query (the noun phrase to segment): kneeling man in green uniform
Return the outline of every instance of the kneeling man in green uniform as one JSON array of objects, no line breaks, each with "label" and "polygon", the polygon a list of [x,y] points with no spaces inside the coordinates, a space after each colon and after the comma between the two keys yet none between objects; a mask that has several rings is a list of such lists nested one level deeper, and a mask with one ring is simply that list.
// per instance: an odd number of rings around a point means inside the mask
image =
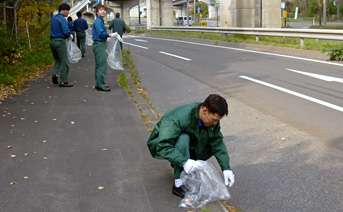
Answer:
[{"label": "kneeling man in green uniform", "polygon": [[196,102],[175,108],[168,111],[155,126],[151,134],[147,143],[151,154],[154,158],[161,159],[167,159],[171,164],[174,169],[174,173],[175,183],[172,189],[172,193],[183,198],[185,193],[183,186],[184,180],[180,177],[183,170],[188,173],[201,169],[201,165],[195,160],[208,160],[211,156],[215,156],[223,172],[225,184],[231,186],[234,184],[234,176],[229,164],[229,156],[225,145],[223,141],[223,136],[220,130],[220,120],[223,116],[228,114],[228,106],[226,100],[218,94],[211,94],[206,98],[204,102]]}]

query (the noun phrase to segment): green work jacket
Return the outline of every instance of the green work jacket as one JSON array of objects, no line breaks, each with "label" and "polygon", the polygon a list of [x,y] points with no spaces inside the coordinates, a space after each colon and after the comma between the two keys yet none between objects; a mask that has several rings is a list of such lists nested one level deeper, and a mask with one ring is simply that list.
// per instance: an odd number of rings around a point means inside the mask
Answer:
[{"label": "green work jacket", "polygon": [[123,33],[127,32],[126,31],[126,26],[125,22],[121,19],[120,18],[116,18],[112,20],[109,26],[109,30],[113,29],[113,33],[116,32],[122,37]]},{"label": "green work jacket", "polygon": [[222,169],[223,170],[230,170],[229,157],[226,147],[223,141],[223,136],[220,130],[220,122],[213,126],[209,127],[203,127],[203,129],[199,130],[199,110],[202,103],[200,102],[195,102],[169,110],[155,126],[151,134],[147,143],[151,154],[154,158],[161,159],[166,159],[171,163],[182,167],[184,163],[189,159],[181,154],[179,150],[175,148],[176,141],[181,133],[187,133],[190,137],[190,149],[194,150],[196,158],[192,159],[201,159],[206,160],[214,155]]}]

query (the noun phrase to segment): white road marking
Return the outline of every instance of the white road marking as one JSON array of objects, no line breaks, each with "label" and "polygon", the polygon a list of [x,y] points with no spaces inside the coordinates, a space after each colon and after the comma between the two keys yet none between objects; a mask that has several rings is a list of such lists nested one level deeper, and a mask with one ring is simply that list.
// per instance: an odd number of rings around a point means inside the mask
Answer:
[{"label": "white road marking", "polygon": [[123,38],[134,38],[139,36],[129,35],[123,35]]},{"label": "white road marking", "polygon": [[149,42],[147,40],[135,39],[135,41],[142,42]]},{"label": "white road marking", "polygon": [[135,44],[124,42],[124,44],[125,44],[137,47],[145,49],[150,49],[148,47],[140,46]]},{"label": "white road marking", "polygon": [[176,55],[161,51],[158,52],[160,53],[171,56],[181,59],[188,61],[191,61],[191,59]]},{"label": "white road marking", "polygon": [[148,37],[144,37],[146,38],[160,40],[170,41],[184,43],[192,44],[196,45],[213,47],[218,48],[235,50],[240,51],[255,53],[267,55],[282,57],[300,60],[308,61],[313,62],[326,64],[338,66],[342,66],[343,68],[343,64],[330,62],[306,58],[299,57],[287,55],[278,54],[266,52],[257,51],[253,50],[242,49],[230,47],[221,46],[215,45],[198,43],[185,41],[176,40],[160,38]]},{"label": "white road marking", "polygon": [[315,98],[298,93],[281,87],[271,84],[258,80],[245,76],[240,76],[240,77],[253,82],[269,87],[286,93],[302,98],[322,105],[339,111],[342,112],[343,112],[343,107],[340,107],[336,105],[329,103],[326,102]]},{"label": "white road marking", "polygon": [[290,70],[289,71],[305,75],[315,78],[326,81],[331,82],[336,82],[343,83],[343,79],[342,78],[338,78],[329,76],[321,75],[307,72],[297,71],[299,70],[290,69],[286,68],[286,70]]}]

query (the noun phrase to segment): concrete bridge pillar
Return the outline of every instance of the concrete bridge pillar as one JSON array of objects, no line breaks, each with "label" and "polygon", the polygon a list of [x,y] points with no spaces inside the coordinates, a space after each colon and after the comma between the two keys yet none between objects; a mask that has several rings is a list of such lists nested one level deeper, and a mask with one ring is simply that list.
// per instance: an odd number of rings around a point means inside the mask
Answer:
[{"label": "concrete bridge pillar", "polygon": [[146,0],[147,14],[147,27],[149,30],[153,26],[172,26],[173,24],[173,2],[170,0]]},{"label": "concrete bridge pillar", "polygon": [[263,0],[262,3],[262,27],[265,28],[281,28],[281,0]]},{"label": "concrete bridge pillar", "polygon": [[[224,1],[220,1],[220,26],[237,27],[245,27],[249,28],[260,27],[261,23],[261,9],[260,4],[261,0],[226,0]],[[281,0],[262,0],[262,28],[281,28]]]}]

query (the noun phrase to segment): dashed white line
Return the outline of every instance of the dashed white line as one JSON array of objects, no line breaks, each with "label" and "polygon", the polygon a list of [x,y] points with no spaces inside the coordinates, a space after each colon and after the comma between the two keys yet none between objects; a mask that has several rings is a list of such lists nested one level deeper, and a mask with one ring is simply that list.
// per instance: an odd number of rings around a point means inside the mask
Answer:
[{"label": "dashed white line", "polygon": [[140,46],[135,44],[124,42],[124,44],[125,44],[137,47],[145,49],[150,49],[148,47]]},{"label": "dashed white line", "polygon": [[315,78],[326,81],[331,82],[336,82],[343,83],[343,79],[341,78],[339,78],[328,76],[317,74],[306,72],[286,68],[286,70],[290,70],[289,71],[301,74]]},{"label": "dashed white line", "polygon": [[234,50],[246,52],[268,55],[280,57],[295,59],[300,60],[313,62],[331,65],[339,66],[343,66],[343,64],[339,63],[335,63],[331,62],[318,60],[306,58],[299,57],[287,55],[278,54],[274,53],[264,52],[253,50],[242,49],[230,47],[221,46],[215,45],[207,44],[192,42],[184,41],[169,39],[160,38],[148,37],[144,37],[150,39],[163,40],[176,42],[192,44],[202,46],[206,46],[218,48]]},{"label": "dashed white line", "polygon": [[135,39],[135,41],[142,42],[149,42],[147,40],[137,39]]},{"label": "dashed white line", "polygon": [[340,107],[336,105],[320,100],[306,95],[301,94],[297,92],[292,91],[288,89],[283,88],[275,85],[258,80],[245,76],[240,76],[240,77],[253,82],[269,87],[286,93],[302,98],[316,103],[333,109],[343,112],[343,107]]},{"label": "dashed white line", "polygon": [[161,53],[166,55],[175,57],[181,59],[188,61],[191,61],[191,59],[180,56],[165,52],[161,51],[158,51]]}]

